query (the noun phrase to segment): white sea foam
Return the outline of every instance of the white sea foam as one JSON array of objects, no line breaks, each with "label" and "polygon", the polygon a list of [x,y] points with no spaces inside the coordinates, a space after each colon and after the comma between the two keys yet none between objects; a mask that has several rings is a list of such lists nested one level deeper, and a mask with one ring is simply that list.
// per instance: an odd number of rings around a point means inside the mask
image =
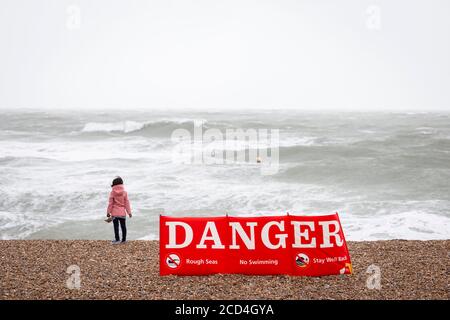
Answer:
[{"label": "white sea foam", "polygon": [[121,122],[106,123],[96,122],[89,122],[83,127],[82,132],[123,132],[127,133],[137,131],[142,129],[145,125],[145,123],[138,122],[134,121],[125,121]]},{"label": "white sea foam", "polygon": [[139,238],[136,240],[157,240],[159,239],[158,235],[152,233],[150,234],[149,234],[145,236]]},{"label": "white sea foam", "polygon": [[411,211],[370,217],[364,217],[345,215],[341,218],[347,239],[354,241],[374,240],[395,239],[413,240],[417,239],[424,240],[441,240],[450,238],[450,219],[442,215],[431,214],[427,212],[423,212],[416,210]]},{"label": "white sea foam", "polygon": [[31,142],[17,141],[13,142],[5,141],[0,141],[0,153],[2,157],[21,158],[24,160],[28,158],[43,159],[69,162],[74,161],[102,160],[115,159],[150,159],[156,156],[152,151],[155,147],[161,146],[159,142],[147,139],[140,138],[130,141],[126,140],[116,141],[69,141],[62,143],[59,141]]}]

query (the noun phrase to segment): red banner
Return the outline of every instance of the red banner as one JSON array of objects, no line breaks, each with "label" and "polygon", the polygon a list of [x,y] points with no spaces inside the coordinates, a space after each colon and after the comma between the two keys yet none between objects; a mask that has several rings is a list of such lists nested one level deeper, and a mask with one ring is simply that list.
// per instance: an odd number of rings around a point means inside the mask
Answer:
[{"label": "red banner", "polygon": [[341,224],[337,213],[332,215],[314,216],[295,216],[233,217],[229,216],[215,217],[176,217],[160,216],[160,275],[202,275],[218,273],[233,273],[257,275],[282,274],[294,275],[315,276],[352,273],[352,266]]}]

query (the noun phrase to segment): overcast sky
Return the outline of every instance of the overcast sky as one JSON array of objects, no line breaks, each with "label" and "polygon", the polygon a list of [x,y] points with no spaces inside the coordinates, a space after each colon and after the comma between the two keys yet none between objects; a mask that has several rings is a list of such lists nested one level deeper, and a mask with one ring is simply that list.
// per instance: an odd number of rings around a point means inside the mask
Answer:
[{"label": "overcast sky", "polygon": [[137,107],[160,108],[273,108],[371,110],[415,110],[450,109],[450,0],[402,1],[328,0],[225,0],[159,1],[115,0],[0,0],[0,107],[67,108],[124,108]]}]

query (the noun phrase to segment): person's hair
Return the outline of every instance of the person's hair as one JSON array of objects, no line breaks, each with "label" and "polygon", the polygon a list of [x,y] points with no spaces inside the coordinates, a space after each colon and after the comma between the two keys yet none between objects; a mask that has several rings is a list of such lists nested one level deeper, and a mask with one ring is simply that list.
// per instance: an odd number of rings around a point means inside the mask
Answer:
[{"label": "person's hair", "polygon": [[122,185],[123,183],[123,181],[121,177],[119,176],[117,176],[112,182],[111,187],[115,186],[116,185]]}]

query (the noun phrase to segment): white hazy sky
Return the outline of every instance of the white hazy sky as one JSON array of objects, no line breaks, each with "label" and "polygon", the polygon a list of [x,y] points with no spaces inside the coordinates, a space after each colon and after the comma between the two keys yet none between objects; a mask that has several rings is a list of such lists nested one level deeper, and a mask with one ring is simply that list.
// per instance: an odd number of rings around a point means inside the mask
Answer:
[{"label": "white hazy sky", "polygon": [[450,110],[450,0],[409,1],[321,0],[194,0],[190,1],[166,0],[151,1],[139,0],[0,0],[0,108],[22,107],[45,108],[138,107],[161,108],[273,108],[369,110]]}]

